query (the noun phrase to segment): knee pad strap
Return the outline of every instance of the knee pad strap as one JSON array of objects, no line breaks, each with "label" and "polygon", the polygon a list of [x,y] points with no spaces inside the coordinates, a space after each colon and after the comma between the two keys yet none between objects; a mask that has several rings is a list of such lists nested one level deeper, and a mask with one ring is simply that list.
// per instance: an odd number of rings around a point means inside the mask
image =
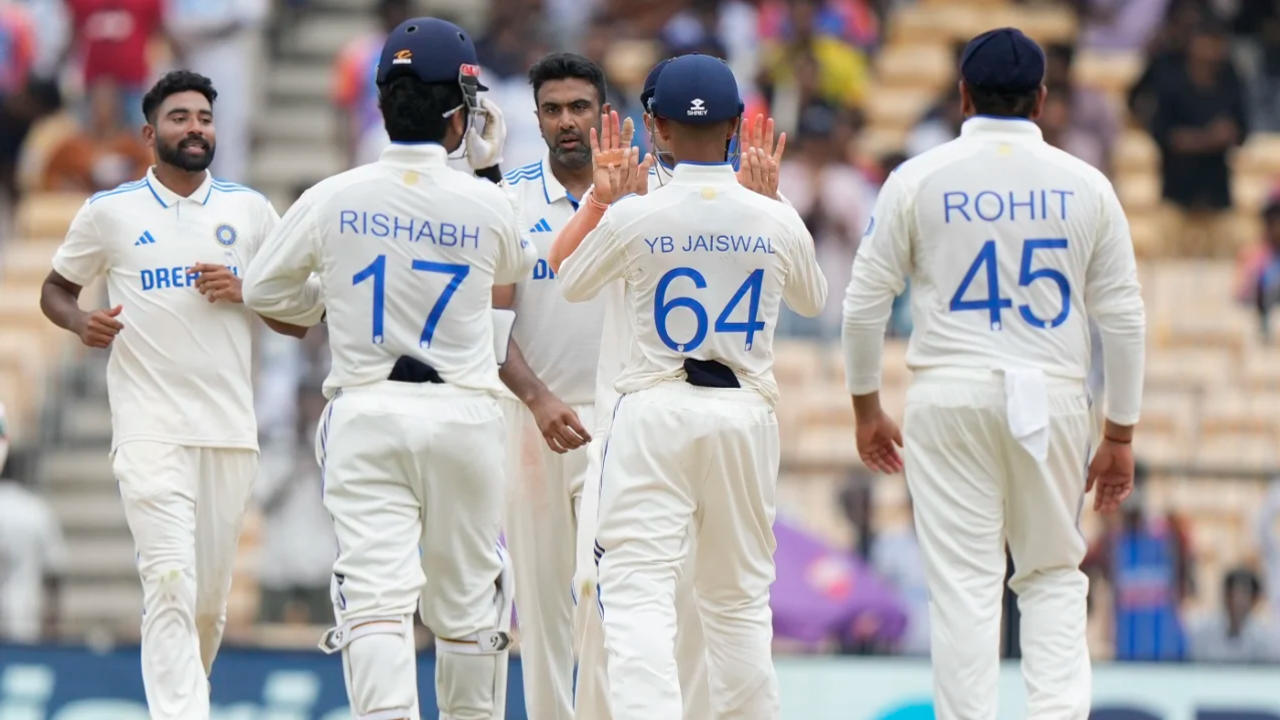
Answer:
[{"label": "knee pad strap", "polygon": [[509,633],[502,630],[486,630],[455,639],[436,638],[436,642],[438,651],[459,654],[477,655],[500,654],[508,650],[511,643]]},{"label": "knee pad strap", "polygon": [[398,720],[413,719],[413,710],[410,708],[394,708],[392,709],[380,710],[369,713],[353,716],[353,720]]},{"label": "knee pad strap", "polygon": [[352,619],[325,632],[317,646],[326,654],[332,654],[343,649],[354,640],[368,635],[385,634],[403,636],[412,632],[408,615]]}]

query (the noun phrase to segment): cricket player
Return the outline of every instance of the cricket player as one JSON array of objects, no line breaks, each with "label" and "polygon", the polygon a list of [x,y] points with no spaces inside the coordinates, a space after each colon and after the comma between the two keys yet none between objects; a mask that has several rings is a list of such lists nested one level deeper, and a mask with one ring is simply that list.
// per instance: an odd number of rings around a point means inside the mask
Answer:
[{"label": "cricket player", "polygon": [[[440,716],[452,720],[493,720],[504,716],[507,658],[513,593],[511,573],[499,541],[504,491],[504,432],[491,310],[491,288],[523,280],[537,258],[521,229],[513,202],[498,185],[446,166],[447,157],[466,141],[468,161],[485,178],[500,177],[496,164],[502,137],[478,132],[479,115],[488,115],[484,133],[503,126],[496,106],[478,100],[478,65],[472,40],[457,25],[433,18],[411,18],[393,30],[382,49],[376,78],[384,123],[392,142],[377,162],[331,177],[308,190],[287,213],[266,251],[250,266],[245,285],[247,304],[266,315],[309,325],[327,313],[333,368],[323,387],[330,400],[316,443],[327,508],[334,519],[339,548],[332,585],[336,625],[320,643],[327,652],[340,652],[354,720],[417,720],[419,713],[412,620],[415,607],[437,638],[436,682]],[[319,299],[307,293],[307,277],[318,273],[323,287]]]},{"label": "cricket player", "polygon": [[728,141],[737,132],[742,105],[733,76],[724,62],[703,54],[674,58],[660,73],[651,106],[658,132],[676,164],[670,183],[643,196],[621,196],[642,172],[635,150],[621,163],[610,157],[603,177],[597,176],[591,202],[608,206],[598,224],[561,266],[560,283],[567,300],[586,301],[614,280],[624,279],[628,321],[635,330],[635,341],[615,386],[620,394],[603,459],[596,553],[599,563],[597,599],[603,612],[612,716],[616,720],[681,716],[682,700],[675,659],[677,578],[692,546],[694,552],[693,581],[706,643],[712,717],[778,718],[777,684],[770,657],[771,619],[767,594],[774,578],[772,525],[778,464],[778,438],[773,406],[778,392],[772,376],[772,338],[781,301],[805,315],[817,315],[826,299],[826,284],[814,258],[812,238],[793,209],[741,186],[727,156]]},{"label": "cricket player", "polygon": [[[216,180],[206,171],[217,149],[212,103],[218,95],[207,77],[177,70],[162,77],[143,99],[143,137],[156,159],[143,178],[91,197],[77,213],[41,290],[41,309],[52,322],[77,334],[86,346],[111,349],[107,372],[113,431],[111,460],[134,541],[144,597],[141,643],[142,676],[151,716],[157,720],[198,720],[209,717],[208,676],[221,641],[239,531],[258,463],[257,430],[252,401],[251,364],[252,313],[242,304],[240,275],[279,220],[266,198],[243,186]],[[83,287],[105,274],[111,308],[85,312],[77,304]],[[301,337],[305,328],[267,320],[274,330]]]},{"label": "cricket player", "polygon": [[[1024,672],[1030,718],[1086,718],[1090,707],[1090,668],[1085,636],[1086,577],[1078,570],[1086,548],[1077,523],[1084,493],[1096,485],[1095,509],[1114,511],[1133,486],[1131,443],[1141,398],[1145,322],[1128,225],[1113,189],[1100,171],[1044,142],[1034,122],[1045,100],[1043,51],[1017,29],[1003,28],[980,34],[962,52],[960,90],[966,119],[959,138],[904,163],[886,181],[858,252],[843,307],[848,390],[853,394],[859,454],[871,469],[889,473],[905,469],[932,599],[931,626],[936,712],[940,719],[984,720],[996,717],[999,639],[1006,542],[1016,571],[1009,584],[1019,597]],[[907,396],[904,439],[879,404],[881,351],[892,300],[911,277],[913,323],[907,362],[915,374]],[[1101,329],[1107,384],[1105,432],[1090,465],[1091,417],[1085,383],[1090,358],[1088,319]]]},{"label": "cricket player", "polygon": [[[578,653],[578,671],[575,687],[575,717],[586,720],[598,720],[610,718],[603,629],[596,596],[596,566],[595,539],[601,460],[618,394],[613,385],[623,366],[623,353],[634,341],[626,315],[624,282],[618,279],[601,290],[599,302],[604,306],[604,327],[596,378],[596,429],[588,449],[589,463],[578,516],[577,567],[574,583],[578,602],[574,618],[575,647]],[[676,586],[677,637],[676,655],[686,719],[705,718],[711,715],[707,684],[704,641],[692,585],[692,552]],[[748,160],[740,166],[739,182],[766,197],[778,197],[778,168],[785,145],[785,132],[774,149],[772,123],[759,116],[740,134]],[[639,101],[646,110],[643,118],[654,152],[648,173],[641,173],[633,190],[639,195],[660,187],[670,178],[673,164],[653,130],[652,114],[648,110],[661,71],[670,58],[660,61],[647,75]],[[593,172],[607,183],[609,169],[600,163],[619,162],[631,146],[631,124],[619,125],[617,114],[606,106],[600,136],[592,136]],[[551,246],[549,262],[554,272],[598,223],[603,211],[584,201]]]},{"label": "cricket player", "polygon": [[593,427],[596,366],[601,345],[603,304],[597,303],[570,304],[562,298],[546,258],[556,234],[572,216],[593,181],[588,133],[597,125],[605,93],[604,72],[587,58],[565,52],[542,57],[529,71],[536,113],[547,151],[542,159],[508,172],[504,182],[520,196],[521,224],[539,253],[533,271],[515,284],[494,287],[494,306],[516,310],[510,348],[499,375],[517,399],[506,401],[509,484],[505,532],[515,577],[526,710],[531,720],[570,720],[574,713],[573,583],[578,516],[589,455],[582,447],[592,438],[586,427]]}]

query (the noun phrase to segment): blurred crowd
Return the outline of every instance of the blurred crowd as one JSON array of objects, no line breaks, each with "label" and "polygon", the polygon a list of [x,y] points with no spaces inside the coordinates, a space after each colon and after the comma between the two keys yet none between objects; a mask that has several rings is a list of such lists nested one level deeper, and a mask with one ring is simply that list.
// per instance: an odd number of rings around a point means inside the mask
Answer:
[{"label": "blurred crowd", "polygon": [[[725,57],[740,82],[749,114],[766,111],[790,137],[781,175],[781,190],[811,228],[830,287],[843,288],[881,182],[900,162],[957,136],[963,120],[954,76],[914,122],[901,148],[866,147],[863,130],[873,95],[875,64],[901,0],[516,0],[466,3],[375,0],[373,31],[352,36],[332,63],[330,94],[337,120],[334,141],[349,166],[372,161],[388,142],[378,113],[373,71],[385,33],[405,18],[444,6],[473,24],[490,96],[504,109],[509,130],[504,165],[515,168],[544,154],[525,72],[538,57],[553,50],[578,50],[605,69],[610,104],[639,123],[638,93],[649,68],[663,56],[696,51]],[[1118,138],[1127,126],[1146,128],[1160,153],[1163,230],[1170,253],[1192,257],[1239,257],[1239,301],[1257,309],[1265,332],[1269,310],[1280,301],[1280,193],[1264,204],[1262,238],[1239,238],[1235,222],[1229,158],[1251,133],[1280,131],[1280,3],[1264,0],[1082,0],[1066,3],[1079,15],[1078,42],[1046,46],[1049,96],[1038,123],[1047,141],[1112,175]],[[0,209],[26,191],[94,192],[139,177],[151,160],[139,137],[141,91],[166,67],[185,66],[211,76],[218,90],[216,176],[251,183],[252,112],[263,95],[255,59],[276,53],[289,26],[317,0],[131,0],[0,0]],[[1194,587],[1192,535],[1181,517],[1147,515],[1139,494],[1122,516],[1108,520],[1086,560],[1115,658],[1138,660],[1280,661],[1280,539],[1274,531],[1280,508],[1280,484],[1258,516],[1256,564],[1229,570],[1218,587]],[[263,449],[258,505],[260,618],[264,622],[327,623],[332,531],[320,498],[313,442],[324,404],[319,392],[328,357],[323,333],[312,332],[304,343],[266,333],[262,337],[257,397]],[[799,529],[779,528],[779,572],[792,555],[813,571],[779,579],[779,622],[813,620],[815,603],[840,606],[819,626],[795,630],[803,645],[852,652],[928,652],[928,601],[920,555],[910,527],[875,528],[871,522],[872,480],[856,472],[837,499],[857,539],[850,548],[829,548]],[[1076,82],[1073,63],[1084,50],[1144,53],[1146,64],[1123,104]],[[820,318],[784,317],[779,334],[835,341],[839,333],[839,291]],[[905,338],[911,331],[904,295],[895,306],[889,334]],[[0,597],[13,592],[9,561],[0,556]],[[1214,610],[1186,618],[1181,609],[1195,596]],[[34,573],[36,578],[56,575],[56,552]],[[0,537],[6,537],[5,511],[19,505],[0,500]],[[22,544],[3,541],[0,553],[21,553]],[[42,592],[29,573],[22,593]],[[1016,605],[1010,605],[1009,629],[1016,633]],[[0,621],[0,637],[33,637],[11,633]]]}]

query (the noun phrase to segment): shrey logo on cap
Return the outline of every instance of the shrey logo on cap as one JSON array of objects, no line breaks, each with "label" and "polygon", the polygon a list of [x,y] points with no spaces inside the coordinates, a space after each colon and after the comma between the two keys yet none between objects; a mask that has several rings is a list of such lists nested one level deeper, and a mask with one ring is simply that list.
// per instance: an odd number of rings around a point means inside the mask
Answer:
[{"label": "shrey logo on cap", "polygon": [[393,65],[402,64],[412,64],[412,51],[408,49],[403,49],[398,51],[394,54],[394,58],[392,62]]},{"label": "shrey logo on cap", "polygon": [[691,101],[690,106],[687,112],[687,116],[705,116],[708,112],[705,106],[704,100],[700,98],[696,98]]}]

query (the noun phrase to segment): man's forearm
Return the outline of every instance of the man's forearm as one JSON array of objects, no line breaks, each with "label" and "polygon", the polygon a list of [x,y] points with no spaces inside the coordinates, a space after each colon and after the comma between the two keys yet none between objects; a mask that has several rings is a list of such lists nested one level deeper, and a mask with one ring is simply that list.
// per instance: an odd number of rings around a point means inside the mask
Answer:
[{"label": "man's forearm", "polygon": [[1113,442],[1127,444],[1132,443],[1135,426],[1131,424],[1129,425],[1122,425],[1106,419],[1104,431],[1104,439]]},{"label": "man's forearm", "polygon": [[842,336],[842,344],[845,361],[846,386],[851,395],[857,396],[875,392],[879,389],[884,340],[884,329],[888,319],[887,313],[882,321],[879,310],[873,307],[869,313],[853,310],[846,302]]},{"label": "man's forearm", "polygon": [[244,305],[265,319],[269,317],[274,321],[301,327],[308,327],[319,322],[325,310],[321,296],[319,278],[313,275],[295,287],[289,287],[289,281],[263,282],[261,278],[253,277],[252,268],[242,287],[242,297]]},{"label": "man's forearm", "polygon": [[855,418],[868,418],[878,415],[881,410],[879,391],[873,391],[868,393],[852,396],[852,402],[855,415]]},{"label": "man's forearm", "polygon": [[42,288],[40,302],[41,310],[48,319],[56,325],[77,334],[86,314],[78,305],[78,294],[52,281],[46,280]]},{"label": "man's forearm", "polygon": [[577,211],[556,237],[549,252],[548,263],[553,272],[559,272],[562,264],[579,246],[585,238],[599,223],[605,211],[605,207],[594,199],[589,191],[583,199]]},{"label": "man's forearm", "polygon": [[263,316],[260,316],[269,329],[276,333],[300,339],[304,338],[309,328],[304,326],[284,322]]},{"label": "man's forearm", "polygon": [[515,339],[511,338],[508,343],[507,359],[500,368],[499,373],[500,378],[512,393],[526,405],[530,405],[540,397],[549,392],[546,386],[528,365]]},{"label": "man's forearm", "polygon": [[1136,312],[1098,320],[1102,343],[1105,385],[1105,419],[1119,427],[1132,426],[1138,422],[1141,408],[1145,361],[1145,321],[1140,305]]}]

